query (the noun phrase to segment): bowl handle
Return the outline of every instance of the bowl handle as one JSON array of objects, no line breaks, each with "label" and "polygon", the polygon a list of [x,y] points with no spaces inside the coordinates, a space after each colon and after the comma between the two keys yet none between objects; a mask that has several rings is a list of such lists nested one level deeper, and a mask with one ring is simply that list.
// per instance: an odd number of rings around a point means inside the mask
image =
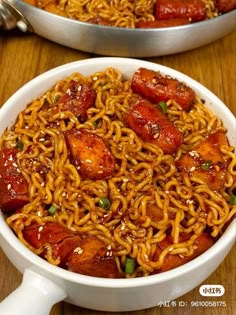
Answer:
[{"label": "bowl handle", "polygon": [[66,294],[64,290],[55,283],[32,270],[26,269],[23,276],[23,280],[20,286],[13,292],[4,300],[0,304],[0,315],[24,315],[28,314],[33,315],[48,315],[53,305],[58,302],[66,298]]}]

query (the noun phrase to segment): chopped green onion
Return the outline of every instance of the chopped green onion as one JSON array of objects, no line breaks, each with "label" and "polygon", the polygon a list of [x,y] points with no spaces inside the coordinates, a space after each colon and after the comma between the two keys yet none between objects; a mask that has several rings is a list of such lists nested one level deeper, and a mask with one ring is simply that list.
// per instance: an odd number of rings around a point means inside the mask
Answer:
[{"label": "chopped green onion", "polygon": [[203,170],[207,170],[211,167],[212,163],[212,161],[211,160],[208,160],[204,161],[201,165],[201,169]]},{"label": "chopped green onion", "polygon": [[51,215],[55,214],[56,210],[57,212],[57,207],[53,205],[48,209],[48,211]]},{"label": "chopped green onion", "polygon": [[22,150],[23,150],[24,145],[21,141],[17,141],[16,145],[17,149]]},{"label": "chopped green onion", "polygon": [[128,257],[126,258],[125,267],[125,273],[130,274],[132,274],[134,272],[135,264],[135,260],[132,258]]},{"label": "chopped green onion", "polygon": [[161,109],[164,115],[165,114],[167,113],[167,104],[164,102],[162,101],[158,103],[158,105]]},{"label": "chopped green onion", "polygon": [[99,208],[100,207],[107,210],[110,208],[111,204],[108,198],[100,198],[98,204],[99,204]]},{"label": "chopped green onion", "polygon": [[230,204],[232,205],[236,205],[236,195],[233,194],[230,199]]},{"label": "chopped green onion", "polygon": [[53,104],[57,103],[58,99],[59,100],[61,96],[61,94],[54,94],[52,98],[52,100]]},{"label": "chopped green onion", "polygon": [[93,122],[93,126],[96,128],[98,124],[98,120],[97,120]]}]

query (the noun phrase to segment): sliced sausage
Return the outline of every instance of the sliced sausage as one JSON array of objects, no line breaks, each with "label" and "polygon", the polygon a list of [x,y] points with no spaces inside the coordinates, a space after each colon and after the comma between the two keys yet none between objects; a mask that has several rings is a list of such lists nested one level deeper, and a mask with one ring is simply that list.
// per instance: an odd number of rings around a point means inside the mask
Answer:
[{"label": "sliced sausage", "polygon": [[20,152],[16,149],[5,149],[0,152],[0,205],[3,211],[8,212],[13,212],[22,207],[29,202],[29,189],[28,184],[26,180],[20,172],[17,162],[17,153]]},{"label": "sliced sausage", "polygon": [[125,120],[128,126],[142,139],[147,142],[153,143],[157,145],[162,149],[164,153],[171,154],[177,151],[178,147],[182,144],[183,138],[181,132],[175,127],[173,123],[168,120],[167,117],[152,104],[146,100],[142,99],[133,104],[127,114]]},{"label": "sliced sausage", "polygon": [[96,98],[96,91],[91,88],[88,84],[81,83],[73,80],[71,80],[69,84],[69,87],[65,94],[60,98],[59,103],[63,103],[63,107],[62,107],[64,111],[70,111],[75,114],[74,115],[78,117],[79,120],[82,124],[87,118],[87,112],[88,108],[94,106]]},{"label": "sliced sausage", "polygon": [[120,276],[115,260],[110,247],[96,237],[95,236],[91,236],[81,240],[77,248],[73,251],[68,260],[68,270],[78,273],[91,276],[109,278],[119,278]]},{"label": "sliced sausage", "polygon": [[[192,260],[197,257],[208,249],[213,245],[213,241],[212,237],[205,233],[202,233],[193,243],[194,247],[194,251],[192,255],[188,256],[167,254],[164,259],[164,261],[161,267],[157,272],[162,272],[167,271],[180,266]],[[168,237],[162,241],[158,243],[153,259],[154,261],[158,261],[160,255],[164,249],[173,244],[173,243],[170,237]],[[185,237],[181,239],[181,241],[185,241],[188,239]]]},{"label": "sliced sausage", "polygon": [[[52,248],[52,254],[54,259],[60,257],[60,266],[65,266],[67,259],[69,255],[78,245],[80,240],[80,236],[69,229],[56,222],[47,222],[42,225],[35,223],[27,227],[23,231],[23,235],[26,241],[32,246],[37,249],[41,247],[47,246],[47,244],[50,244]],[[46,253],[46,248],[42,255],[45,259]]]},{"label": "sliced sausage", "polygon": [[110,177],[115,167],[115,159],[114,157],[107,147],[103,139],[99,136],[90,132],[85,129],[77,129],[75,128],[64,133],[66,142],[70,151],[70,157],[74,165],[75,165],[82,177],[92,179],[94,180],[99,179],[106,179]]},{"label": "sliced sausage", "polygon": [[225,184],[227,168],[227,164],[223,157],[223,155],[220,150],[220,145],[228,145],[228,141],[226,135],[220,132],[215,132],[217,133],[212,134],[205,140],[195,147],[192,151],[188,152],[182,156],[176,164],[178,169],[182,172],[186,172],[193,175],[198,177],[202,180],[213,190],[219,191]]},{"label": "sliced sausage", "polygon": [[236,0],[216,0],[215,3],[216,1],[216,6],[219,12],[222,13],[226,13],[231,11],[236,8]]},{"label": "sliced sausage", "polygon": [[165,102],[171,99],[175,100],[185,111],[189,111],[194,101],[195,97],[195,92],[189,87],[183,83],[169,76],[164,76],[159,72],[151,70],[144,68],[139,68],[134,74],[132,78],[131,86],[134,92],[146,98],[152,102],[158,102],[163,101]]},{"label": "sliced sausage", "polygon": [[201,21],[206,19],[206,10],[205,3],[201,0],[158,0],[156,1],[155,12],[155,16],[157,20],[160,19],[182,18],[189,18],[193,22]]}]

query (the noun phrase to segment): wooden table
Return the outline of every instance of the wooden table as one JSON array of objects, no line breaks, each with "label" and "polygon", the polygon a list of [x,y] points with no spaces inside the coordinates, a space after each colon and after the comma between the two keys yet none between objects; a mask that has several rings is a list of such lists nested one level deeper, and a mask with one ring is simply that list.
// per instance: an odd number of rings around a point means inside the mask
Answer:
[{"label": "wooden table", "polygon": [[[18,89],[24,84],[36,76],[52,68],[72,61],[96,57],[95,55],[81,52],[58,45],[32,34],[21,34],[17,31],[11,32],[0,32],[0,106]],[[204,47],[180,54],[146,59],[150,61],[174,68],[192,77],[207,87],[229,106],[232,112],[236,115],[236,30],[226,37]],[[176,300],[178,307],[157,307],[142,311],[130,312],[134,315],[183,314],[202,314],[203,310],[207,314],[234,315],[236,308],[236,294],[235,289],[236,271],[236,251],[234,247],[221,265],[203,284],[220,284],[224,286],[225,290],[224,296],[216,298],[211,298],[201,297],[198,287],[187,294]],[[14,268],[0,249],[0,301],[13,291],[20,284],[22,277],[20,273]],[[115,314],[83,309],[61,301],[52,308],[50,315],[72,315],[77,314],[86,315]],[[225,301],[226,307],[195,307],[191,306],[191,301]],[[181,303],[186,305],[181,307]]]}]

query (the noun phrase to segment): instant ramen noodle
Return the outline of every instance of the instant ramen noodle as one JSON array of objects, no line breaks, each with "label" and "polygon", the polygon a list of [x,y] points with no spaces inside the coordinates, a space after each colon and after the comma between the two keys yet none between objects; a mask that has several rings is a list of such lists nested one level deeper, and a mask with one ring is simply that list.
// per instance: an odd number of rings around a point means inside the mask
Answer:
[{"label": "instant ramen noodle", "polygon": [[82,73],[74,73],[60,81],[39,97],[31,102],[18,116],[13,126],[5,130],[0,139],[0,206],[6,217],[6,221],[23,244],[50,263],[77,273],[106,278],[131,278],[151,275],[175,268],[193,259],[208,249],[221,235],[236,214],[236,158],[234,148],[229,144],[222,120],[204,106],[204,102],[190,87],[174,78],[146,68],[137,69],[131,79],[126,79],[118,69],[108,68],[85,77]]}]

